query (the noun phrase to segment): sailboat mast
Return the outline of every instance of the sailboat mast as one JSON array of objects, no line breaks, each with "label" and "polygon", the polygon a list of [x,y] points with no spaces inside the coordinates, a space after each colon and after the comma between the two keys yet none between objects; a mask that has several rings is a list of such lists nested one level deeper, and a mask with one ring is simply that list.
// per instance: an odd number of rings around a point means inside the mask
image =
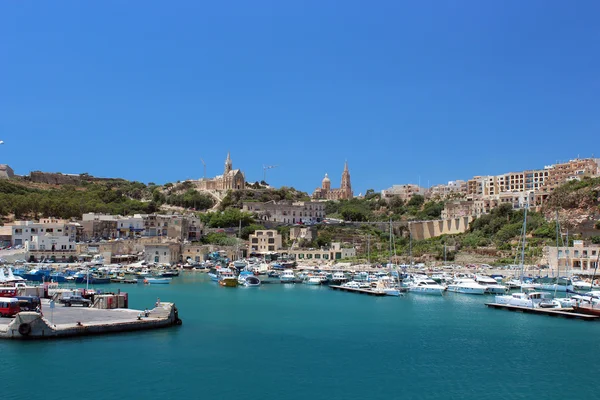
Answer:
[{"label": "sailboat mast", "polygon": [[412,234],[410,225],[410,221],[408,225],[409,229],[409,249],[410,267],[412,268],[413,261],[412,258]]},{"label": "sailboat mast", "polygon": [[524,274],[524,257],[526,241],[526,234],[527,214],[528,206],[526,203],[525,208],[524,214],[523,231],[523,236],[521,254],[521,282],[523,282]]},{"label": "sailboat mast", "polygon": [[391,269],[392,259],[392,220],[390,216],[389,225],[389,251],[390,267]]}]

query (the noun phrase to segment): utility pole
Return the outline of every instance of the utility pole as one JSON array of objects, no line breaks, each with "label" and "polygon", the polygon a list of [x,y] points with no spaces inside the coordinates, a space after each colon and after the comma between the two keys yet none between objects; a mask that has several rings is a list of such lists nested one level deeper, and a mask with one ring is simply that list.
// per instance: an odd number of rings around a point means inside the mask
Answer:
[{"label": "utility pole", "polygon": [[272,169],[278,167],[278,165],[268,166],[263,165],[263,180],[266,184],[266,172],[268,169]]},{"label": "utility pole", "polygon": [[204,168],[204,171],[203,180],[207,179],[206,178],[206,165],[202,158],[200,158],[200,159],[202,163]]}]

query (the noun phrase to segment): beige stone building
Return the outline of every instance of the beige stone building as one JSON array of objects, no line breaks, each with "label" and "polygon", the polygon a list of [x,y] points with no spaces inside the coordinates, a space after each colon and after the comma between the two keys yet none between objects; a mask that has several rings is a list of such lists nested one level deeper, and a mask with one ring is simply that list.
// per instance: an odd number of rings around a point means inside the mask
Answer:
[{"label": "beige stone building", "polygon": [[347,199],[353,198],[353,192],[351,186],[350,174],[347,161],[345,164],[341,182],[341,187],[332,189],[331,186],[331,181],[326,173],[321,186],[322,187],[315,189],[312,195],[313,199],[338,200]]},{"label": "beige stone building", "polygon": [[295,258],[297,262],[308,261],[323,261],[323,262],[340,260],[356,256],[356,248],[348,248],[342,247],[341,243],[332,243],[329,248],[311,249],[290,249],[288,253]]},{"label": "beige stone building", "polygon": [[459,196],[466,196],[467,192],[467,182],[463,180],[457,180],[455,181],[450,181],[446,184],[435,185],[427,189],[425,196],[430,199],[435,198],[439,198],[443,199],[447,198],[452,195]]},{"label": "beige stone building", "polygon": [[183,262],[190,260],[193,262],[201,262],[205,260],[209,254],[218,251],[222,253],[231,260],[237,259],[239,254],[244,249],[240,249],[234,246],[227,246],[205,245],[192,243],[188,244],[184,244],[182,247],[182,258]]},{"label": "beige stone building", "polygon": [[195,183],[196,188],[200,190],[234,190],[245,189],[245,174],[239,169],[233,169],[230,154],[228,153],[225,163],[224,173],[211,179],[203,178]]},{"label": "beige stone building", "polygon": [[249,236],[249,244],[248,251],[251,255],[252,253],[259,254],[263,254],[272,252],[276,252],[282,248],[282,236],[275,230],[257,230],[253,234]]},{"label": "beige stone building", "polygon": [[389,199],[395,197],[399,197],[404,201],[408,201],[415,195],[421,195],[425,196],[426,192],[426,189],[417,185],[413,184],[404,184],[400,185],[394,185],[387,189],[381,191],[381,196],[385,199]]},{"label": "beige stone building", "polygon": [[322,202],[314,202],[270,201],[265,203],[251,202],[247,202],[243,203],[243,211],[255,213],[260,220],[294,224],[301,223],[310,224],[320,222],[326,217],[325,212],[325,204]]},{"label": "beige stone building", "polygon": [[172,242],[170,243],[156,243],[146,244],[144,252],[145,256],[145,261],[149,263],[164,264],[174,264],[182,261],[181,256],[181,244]]},{"label": "beige stone building", "polygon": [[444,207],[441,214],[441,220],[450,219],[464,217],[469,216],[476,215],[474,201],[464,200],[458,201],[447,202]]},{"label": "beige stone building", "polygon": [[567,271],[582,272],[586,271],[592,273],[595,268],[598,261],[598,255],[600,251],[600,245],[586,245],[584,241],[580,240],[575,240],[572,247],[552,247],[548,246],[544,248],[545,260],[553,271],[559,271],[559,275],[566,275]]},{"label": "beige stone building", "polygon": [[290,229],[290,241],[303,240],[310,242],[316,238],[316,229],[313,227],[303,227],[295,226]]}]

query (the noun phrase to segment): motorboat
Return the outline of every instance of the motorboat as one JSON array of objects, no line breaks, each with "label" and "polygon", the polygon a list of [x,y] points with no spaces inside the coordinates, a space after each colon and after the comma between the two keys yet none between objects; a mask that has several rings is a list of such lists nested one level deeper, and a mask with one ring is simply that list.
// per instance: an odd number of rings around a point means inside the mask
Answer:
[{"label": "motorboat", "polygon": [[506,286],[500,284],[493,278],[483,275],[475,275],[475,281],[480,284],[487,287],[487,293],[494,294],[505,294],[508,290]]},{"label": "motorboat", "polygon": [[144,280],[144,284],[170,284],[172,279],[173,278],[167,277],[146,277]]},{"label": "motorboat", "polygon": [[416,278],[412,280],[409,284],[408,288],[409,292],[438,295],[443,295],[447,288],[430,278],[424,277],[426,278]]},{"label": "motorboat", "polygon": [[293,271],[288,269],[289,270],[284,270],[282,274],[281,274],[279,278],[281,283],[294,283],[296,278]]},{"label": "motorboat", "polygon": [[[495,295],[495,303],[500,304],[523,307],[532,308],[538,308],[542,302],[549,303],[552,299],[550,293],[540,292],[521,292],[505,295]],[[550,306],[545,308],[551,308]]]},{"label": "motorboat", "polygon": [[303,281],[304,284],[311,285],[321,285],[321,278],[318,276],[307,276]]},{"label": "motorboat", "polygon": [[351,281],[342,284],[341,287],[355,289],[359,289],[361,288],[359,283],[355,281]]},{"label": "motorboat", "polygon": [[218,270],[218,282],[221,286],[228,287],[237,287],[239,283],[237,278],[231,269],[227,268],[222,268]]},{"label": "motorboat", "polygon": [[482,295],[486,293],[487,287],[479,284],[474,280],[470,278],[458,278],[448,285],[448,291],[465,294],[473,294]]},{"label": "motorboat", "polygon": [[340,285],[348,281],[348,280],[346,276],[343,272],[334,272],[329,280],[330,284],[335,285]]}]

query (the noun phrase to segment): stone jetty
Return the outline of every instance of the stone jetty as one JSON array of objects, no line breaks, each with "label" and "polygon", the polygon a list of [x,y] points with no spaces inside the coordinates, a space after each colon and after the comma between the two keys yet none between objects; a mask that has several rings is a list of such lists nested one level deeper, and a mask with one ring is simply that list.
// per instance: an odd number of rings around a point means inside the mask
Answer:
[{"label": "stone jetty", "polygon": [[89,335],[94,335],[163,328],[182,324],[178,311],[174,303],[162,302],[150,310],[114,309],[100,309],[84,307],[68,307],[58,306],[51,310],[47,300],[43,306],[44,314],[33,312],[22,312],[16,315],[14,319],[0,318],[0,339],[18,339],[22,340],[59,338]]}]

